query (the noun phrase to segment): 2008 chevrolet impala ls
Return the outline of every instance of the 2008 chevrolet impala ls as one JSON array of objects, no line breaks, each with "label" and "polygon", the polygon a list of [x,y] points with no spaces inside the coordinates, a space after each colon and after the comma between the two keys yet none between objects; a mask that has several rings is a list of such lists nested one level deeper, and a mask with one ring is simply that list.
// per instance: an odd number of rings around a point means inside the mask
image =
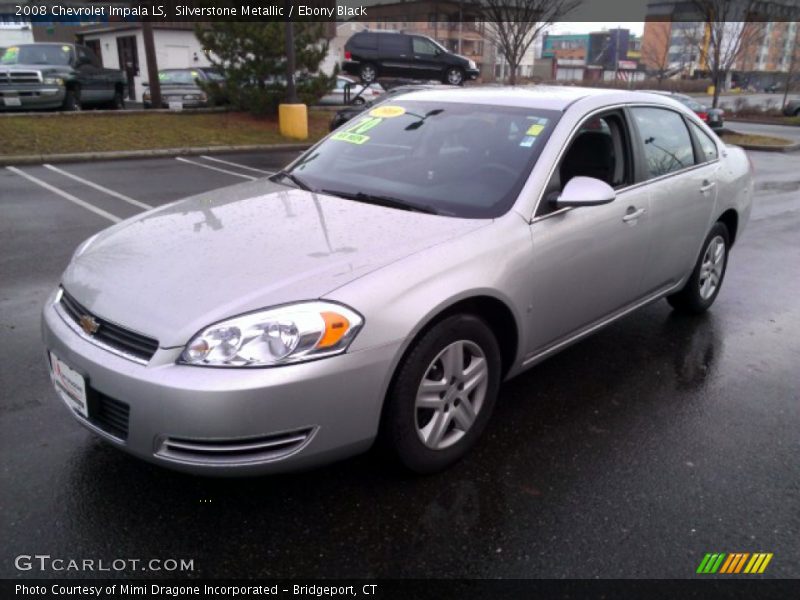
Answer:
[{"label": "2008 chevrolet impala ls", "polygon": [[468,453],[488,424],[502,381],[649,302],[665,297],[676,310],[697,314],[709,308],[720,291],[730,251],[749,217],[753,190],[752,170],[744,151],[724,144],[688,109],[664,96],[630,92],[540,87],[533,89],[424,90],[396,97],[340,128],[273,177],[207,193],[143,213],[97,234],[79,246],[43,312],[43,336],[54,385],[78,421],[106,440],[143,459],[194,473],[251,474],[302,468],[365,451],[379,437],[404,466],[421,473],[442,469]]}]

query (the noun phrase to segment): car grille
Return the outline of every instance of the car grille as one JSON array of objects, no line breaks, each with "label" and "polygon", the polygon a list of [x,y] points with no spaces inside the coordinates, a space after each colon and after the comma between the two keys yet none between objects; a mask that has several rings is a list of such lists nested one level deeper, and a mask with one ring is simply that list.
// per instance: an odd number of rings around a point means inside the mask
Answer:
[{"label": "car grille", "polygon": [[20,84],[39,83],[41,82],[40,73],[36,71],[0,71],[0,84]]},{"label": "car grille", "polygon": [[305,445],[315,433],[314,427],[294,431],[257,437],[233,439],[191,439],[170,437],[163,440],[156,454],[162,457],[184,462],[225,465],[271,461],[283,458],[293,453]]},{"label": "car grille", "polygon": [[89,422],[113,436],[125,441],[128,436],[129,406],[124,403],[107,396],[93,389],[89,401]]},{"label": "car grille", "polygon": [[[136,359],[140,362],[148,362],[158,349],[158,341],[140,334],[121,327],[115,324],[95,316],[81,305],[62,288],[62,293],[60,301],[60,305],[69,318],[82,330],[88,338],[112,351],[116,351],[124,356]],[[81,320],[87,317],[93,320],[98,325],[93,334],[83,330]]]}]

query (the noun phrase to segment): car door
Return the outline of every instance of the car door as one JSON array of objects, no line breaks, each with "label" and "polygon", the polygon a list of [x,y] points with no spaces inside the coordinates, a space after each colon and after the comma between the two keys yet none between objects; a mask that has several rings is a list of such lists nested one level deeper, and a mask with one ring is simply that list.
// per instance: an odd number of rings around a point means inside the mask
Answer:
[{"label": "car door", "polygon": [[[641,177],[650,193],[653,243],[644,278],[645,289],[654,290],[675,285],[691,271],[709,228],[716,197],[717,172],[719,167],[716,144],[710,137],[678,111],[667,107],[635,106],[630,108],[635,138],[641,150],[642,162]],[[705,136],[704,142],[694,139],[694,135]],[[698,130],[695,135],[690,130],[690,126]]]},{"label": "car door", "polygon": [[[650,202],[647,188],[636,185],[633,147],[626,115],[621,109],[585,119],[572,135],[561,156],[530,225],[533,252],[529,274],[531,285],[528,358],[540,355],[634,305],[643,298],[642,278],[651,240]],[[556,209],[548,201],[558,195],[563,187],[573,176],[589,176],[604,180],[616,190],[616,200],[604,205]]]},{"label": "car door", "polygon": [[75,67],[78,74],[78,78],[81,88],[81,101],[84,103],[95,103],[109,99],[104,97],[104,83],[98,67],[93,61],[93,55],[83,46],[75,45],[76,59]]},{"label": "car door", "polygon": [[429,39],[421,36],[412,36],[412,45],[413,67],[415,73],[414,77],[420,79],[439,79],[442,73],[443,65],[440,59],[441,50]]},{"label": "car door", "polygon": [[411,47],[411,41],[410,36],[402,34],[386,33],[378,36],[378,40],[379,48],[378,52],[379,60],[379,70],[381,75],[392,77],[414,77],[413,59]]}]

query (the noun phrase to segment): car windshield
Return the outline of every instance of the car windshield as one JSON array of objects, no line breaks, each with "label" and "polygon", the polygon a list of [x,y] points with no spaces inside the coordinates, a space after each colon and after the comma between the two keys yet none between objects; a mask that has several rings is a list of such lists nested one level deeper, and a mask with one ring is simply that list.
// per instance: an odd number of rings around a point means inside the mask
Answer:
[{"label": "car windshield", "polygon": [[290,172],[310,189],[368,200],[369,197],[391,199],[396,206],[403,202],[411,209],[420,208],[446,215],[471,218],[493,218],[505,213],[513,203],[558,118],[559,112],[534,109],[432,101],[410,101],[401,97],[365,112],[344,128],[337,131],[294,163]]},{"label": "car windshield", "polygon": [[159,71],[159,80],[161,84],[195,85],[196,79],[203,78],[199,71],[191,70],[168,70],[168,71]]},{"label": "car windshield", "polygon": [[6,65],[21,64],[39,64],[64,66],[69,65],[72,54],[72,48],[68,45],[39,44],[24,45],[8,47],[0,59],[0,64]]}]

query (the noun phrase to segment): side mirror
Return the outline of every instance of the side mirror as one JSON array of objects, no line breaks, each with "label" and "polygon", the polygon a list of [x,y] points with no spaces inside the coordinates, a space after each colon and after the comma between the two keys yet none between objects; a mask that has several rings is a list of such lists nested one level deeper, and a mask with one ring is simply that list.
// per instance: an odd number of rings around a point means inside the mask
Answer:
[{"label": "side mirror", "polygon": [[561,194],[555,201],[557,207],[572,207],[593,206],[605,204],[612,202],[616,197],[615,190],[605,182],[598,179],[589,177],[578,176],[571,178],[564,188]]}]

